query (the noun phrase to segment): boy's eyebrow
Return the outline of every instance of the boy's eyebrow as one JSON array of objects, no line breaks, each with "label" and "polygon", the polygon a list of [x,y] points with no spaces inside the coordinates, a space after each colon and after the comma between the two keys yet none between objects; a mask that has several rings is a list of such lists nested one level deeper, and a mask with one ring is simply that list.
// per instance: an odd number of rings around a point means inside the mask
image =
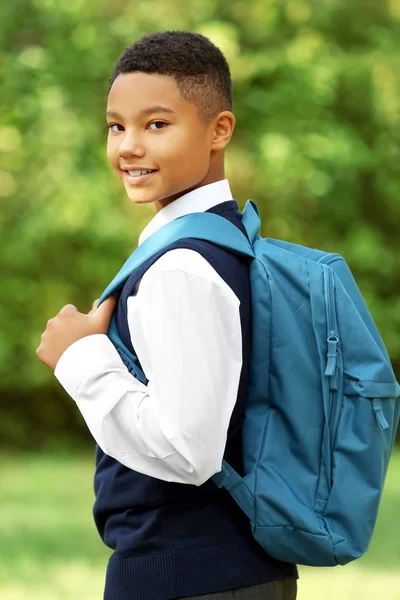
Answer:
[{"label": "boy's eyebrow", "polygon": [[[175,111],[167,107],[159,105],[155,105],[148,108],[141,110],[138,114],[139,117],[147,116],[154,113],[164,113],[175,114]],[[112,111],[106,111],[106,117],[122,119],[121,115],[119,113]]]}]

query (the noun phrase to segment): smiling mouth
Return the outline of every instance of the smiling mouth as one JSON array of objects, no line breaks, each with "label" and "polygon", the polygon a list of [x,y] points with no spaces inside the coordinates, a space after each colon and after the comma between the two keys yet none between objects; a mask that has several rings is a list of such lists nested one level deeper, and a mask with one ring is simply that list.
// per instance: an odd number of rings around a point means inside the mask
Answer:
[{"label": "smiling mouth", "polygon": [[154,172],[156,170],[149,169],[145,169],[147,170],[128,170],[127,173],[132,177],[136,177],[150,173]]},{"label": "smiling mouth", "polygon": [[128,184],[133,185],[138,185],[143,183],[151,179],[153,175],[158,171],[154,170],[132,170],[128,171],[124,170],[125,178]]}]

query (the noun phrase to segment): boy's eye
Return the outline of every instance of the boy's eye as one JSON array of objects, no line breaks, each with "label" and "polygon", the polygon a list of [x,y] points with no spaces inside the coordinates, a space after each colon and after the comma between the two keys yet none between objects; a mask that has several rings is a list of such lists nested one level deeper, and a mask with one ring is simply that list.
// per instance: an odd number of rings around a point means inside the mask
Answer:
[{"label": "boy's eye", "polygon": [[148,126],[148,128],[152,130],[156,130],[164,128],[166,125],[167,127],[167,123],[160,121],[152,121]]},{"label": "boy's eye", "polygon": [[117,132],[119,132],[123,130],[123,127],[121,125],[114,123],[112,123],[108,125],[109,130],[116,133]]}]

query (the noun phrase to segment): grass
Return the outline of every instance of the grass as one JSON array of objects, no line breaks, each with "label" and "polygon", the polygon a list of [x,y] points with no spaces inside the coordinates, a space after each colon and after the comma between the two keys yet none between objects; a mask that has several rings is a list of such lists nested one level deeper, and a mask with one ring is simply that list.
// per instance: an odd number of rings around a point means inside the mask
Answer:
[{"label": "grass", "polygon": [[[102,545],[95,529],[91,514],[93,499],[93,457],[44,456],[28,456],[22,457],[2,457],[0,472],[1,479],[0,500],[1,511],[0,528],[0,600],[100,600],[103,596],[105,567],[110,551]],[[361,600],[400,600],[400,546],[398,518],[400,503],[400,452],[393,455],[388,474],[377,525],[370,549],[363,558],[349,565],[332,569],[315,569],[300,567],[300,576],[298,600],[352,600],[356,597]]]}]

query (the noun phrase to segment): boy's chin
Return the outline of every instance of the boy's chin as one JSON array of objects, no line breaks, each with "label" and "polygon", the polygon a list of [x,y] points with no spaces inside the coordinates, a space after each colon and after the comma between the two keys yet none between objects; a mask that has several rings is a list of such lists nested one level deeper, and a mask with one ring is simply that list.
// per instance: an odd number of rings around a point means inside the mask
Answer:
[{"label": "boy's chin", "polygon": [[134,204],[145,204],[154,202],[158,199],[157,198],[154,194],[148,193],[142,193],[138,191],[126,190],[129,198]]}]

